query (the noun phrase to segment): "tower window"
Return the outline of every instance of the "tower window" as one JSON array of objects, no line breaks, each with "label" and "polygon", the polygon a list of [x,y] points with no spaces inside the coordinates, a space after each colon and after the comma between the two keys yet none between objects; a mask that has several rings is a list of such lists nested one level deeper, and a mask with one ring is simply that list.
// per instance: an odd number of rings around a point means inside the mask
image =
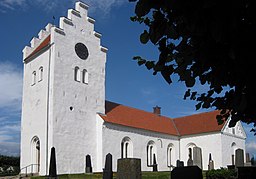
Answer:
[{"label": "tower window", "polygon": [[35,85],[36,81],[36,71],[33,71],[32,76],[32,84],[30,85]]},{"label": "tower window", "polygon": [[88,73],[86,69],[84,69],[82,73],[82,82],[86,84],[88,84]]},{"label": "tower window", "polygon": [[80,72],[79,67],[75,67],[74,72],[74,80],[80,82]]},{"label": "tower window", "polygon": [[42,65],[39,69],[39,81],[42,81],[43,79],[43,69]]}]

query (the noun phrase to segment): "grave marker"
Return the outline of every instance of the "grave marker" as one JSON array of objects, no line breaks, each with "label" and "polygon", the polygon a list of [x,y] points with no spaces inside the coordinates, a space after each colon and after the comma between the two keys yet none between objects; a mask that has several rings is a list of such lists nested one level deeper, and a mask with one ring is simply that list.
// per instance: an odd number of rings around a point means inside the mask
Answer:
[{"label": "grave marker", "polygon": [[91,159],[90,155],[86,155],[86,173],[92,173],[92,170]]},{"label": "grave marker", "polygon": [[202,169],[202,151],[200,147],[194,147],[193,150],[193,164],[197,166],[201,169]]},{"label": "grave marker", "polygon": [[105,168],[103,170],[103,179],[113,179],[113,175],[112,164],[112,156],[109,152],[106,156],[105,164]]},{"label": "grave marker", "polygon": [[142,178],[141,167],[141,159],[133,158],[121,158],[123,159],[118,159],[117,164],[117,179],[140,179]]},{"label": "grave marker", "polygon": [[236,167],[240,167],[244,166],[244,151],[241,149],[237,149],[235,152],[235,165]]}]

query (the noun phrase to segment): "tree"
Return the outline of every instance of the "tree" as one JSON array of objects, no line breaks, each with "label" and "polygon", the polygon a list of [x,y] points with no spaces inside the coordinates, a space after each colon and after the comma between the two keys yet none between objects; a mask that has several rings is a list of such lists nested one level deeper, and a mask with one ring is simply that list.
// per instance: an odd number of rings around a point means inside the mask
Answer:
[{"label": "tree", "polygon": [[[159,49],[159,58],[154,61],[147,60],[139,56],[133,57],[137,61],[139,65],[145,65],[149,70],[153,70],[153,74],[161,73],[164,79],[171,85],[174,73],[179,76],[179,80],[185,82],[187,89],[184,98],[188,98],[197,101],[196,109],[212,107],[221,111],[217,118],[219,124],[221,124],[231,115],[230,127],[235,126],[236,122],[240,120],[247,123],[253,123],[256,127],[256,86],[254,83],[256,76],[254,71],[256,58],[254,54],[256,38],[256,2],[252,0],[229,0],[225,1],[219,0],[198,0],[194,1],[188,0],[128,0],[136,2],[135,11],[135,16],[131,17],[132,21],[145,24],[146,28],[140,36],[141,44],[152,43]],[[196,90],[192,90],[197,79],[202,85],[209,84],[209,89],[204,93],[199,94]],[[252,131],[256,132],[254,128]]]}]

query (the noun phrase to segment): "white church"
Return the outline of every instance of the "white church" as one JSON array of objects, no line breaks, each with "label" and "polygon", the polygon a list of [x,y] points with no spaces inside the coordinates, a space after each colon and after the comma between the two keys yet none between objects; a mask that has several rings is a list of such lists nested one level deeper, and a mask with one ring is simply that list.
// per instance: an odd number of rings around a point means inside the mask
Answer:
[{"label": "white church", "polygon": [[153,155],[155,155],[159,171],[170,171],[178,159],[185,162],[185,167],[194,147],[200,147],[202,151],[202,166],[204,171],[208,169],[209,154],[211,154],[215,168],[226,167],[234,162],[234,150],[239,149],[245,150],[245,143],[246,135],[240,122],[233,128],[228,128],[227,123],[218,126],[216,119],[217,111],[204,113],[178,118],[170,118],[161,115],[160,107],[155,107],[153,112],[148,112],[105,100],[105,68],[108,48],[101,46],[101,34],[94,30],[95,20],[88,16],[88,6],[81,2],[76,2],[74,9],[69,9],[66,17],[60,17],[59,27],[48,24],[38,35],[31,40],[30,45],[25,47],[23,51],[24,74],[21,128],[21,173],[25,173],[25,170],[42,175],[48,175],[51,148],[56,147],[57,174],[80,173],[85,173],[85,156],[89,154],[91,158],[93,172],[101,172],[104,167],[106,154],[111,153],[113,157],[113,171],[117,170],[117,158],[141,158],[141,171],[152,171]]}]

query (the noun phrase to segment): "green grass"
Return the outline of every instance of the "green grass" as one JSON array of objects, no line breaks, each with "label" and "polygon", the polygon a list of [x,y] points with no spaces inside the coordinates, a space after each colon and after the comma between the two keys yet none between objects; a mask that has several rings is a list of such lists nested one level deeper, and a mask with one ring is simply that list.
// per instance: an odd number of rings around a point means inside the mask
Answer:
[{"label": "green grass", "polygon": [[[102,179],[102,173],[95,173],[93,174],[70,174],[60,175],[59,174],[58,179]],[[142,179],[170,179],[170,173],[168,172],[142,172]],[[46,177],[44,176],[37,176],[33,177],[30,178],[34,179],[42,179]],[[113,179],[116,179],[116,173],[113,174]]]},{"label": "green grass", "polygon": [[[95,173],[93,174],[70,174],[60,175],[59,174],[58,179],[102,179],[102,173]],[[171,179],[170,176],[170,172],[142,172],[142,179]],[[45,179],[45,177],[43,176],[38,177],[38,176],[36,177],[30,177],[33,179]],[[205,179],[205,171],[203,171],[203,178]],[[113,178],[114,179],[116,179],[116,173],[114,173]]]}]

